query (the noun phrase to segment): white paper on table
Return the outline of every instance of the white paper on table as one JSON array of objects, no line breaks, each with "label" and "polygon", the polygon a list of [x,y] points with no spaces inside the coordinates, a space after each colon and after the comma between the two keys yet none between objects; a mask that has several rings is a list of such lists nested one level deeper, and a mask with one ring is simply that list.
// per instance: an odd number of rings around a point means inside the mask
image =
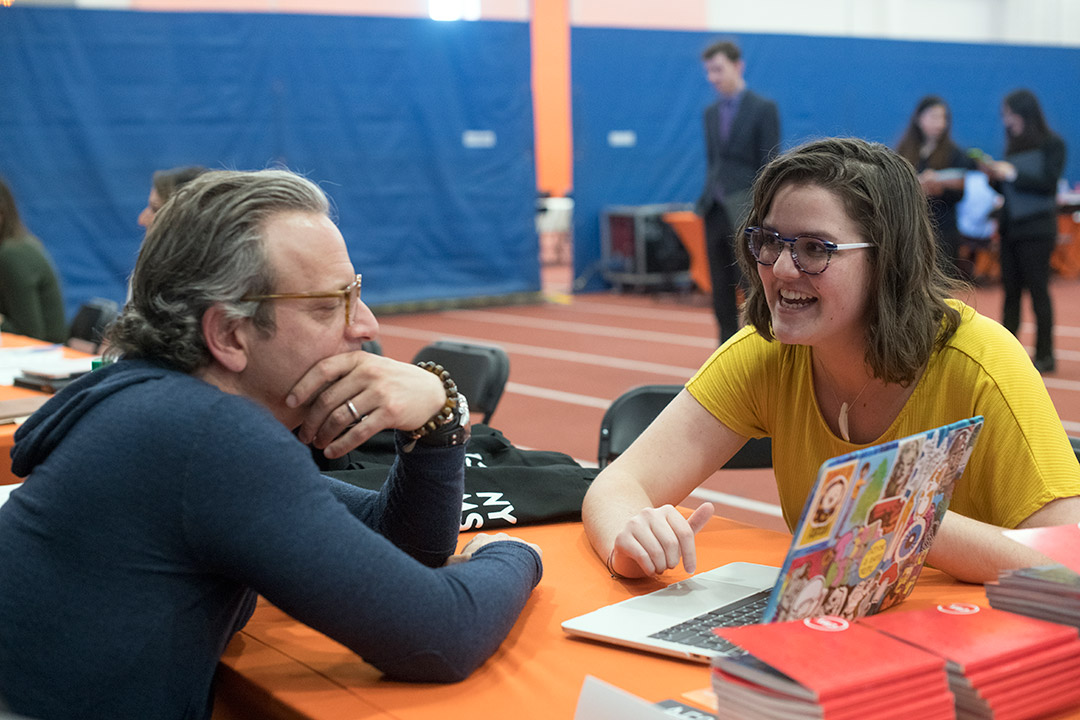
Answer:
[{"label": "white paper on table", "polygon": [[662,709],[628,692],[588,674],[584,680],[573,720],[670,720],[671,716]]},{"label": "white paper on table", "polygon": [[0,347],[0,384],[11,385],[15,376],[21,373],[21,369],[23,365],[35,362],[49,362],[63,359],[64,355],[60,345],[43,345],[40,346]]}]

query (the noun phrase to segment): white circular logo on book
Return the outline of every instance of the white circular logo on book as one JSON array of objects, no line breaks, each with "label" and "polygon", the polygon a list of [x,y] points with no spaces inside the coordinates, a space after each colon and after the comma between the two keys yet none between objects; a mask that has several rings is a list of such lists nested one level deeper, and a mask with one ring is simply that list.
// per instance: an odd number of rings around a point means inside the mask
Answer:
[{"label": "white circular logo on book", "polygon": [[981,608],[977,605],[970,603],[954,603],[947,605],[937,605],[938,611],[946,614],[957,615],[968,615],[978,613]]},{"label": "white circular logo on book", "polygon": [[838,632],[843,631],[849,628],[850,624],[847,620],[842,617],[833,615],[805,618],[803,622],[805,626],[811,629],[826,632]]}]

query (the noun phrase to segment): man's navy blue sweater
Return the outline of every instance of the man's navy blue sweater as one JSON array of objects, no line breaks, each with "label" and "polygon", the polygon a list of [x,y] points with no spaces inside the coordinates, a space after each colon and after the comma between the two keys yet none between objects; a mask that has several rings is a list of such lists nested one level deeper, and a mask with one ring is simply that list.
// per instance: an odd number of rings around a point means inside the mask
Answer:
[{"label": "man's navy blue sweater", "polygon": [[212,677],[225,645],[250,616],[258,593],[292,616],[343,643],[392,678],[421,681],[453,681],[463,678],[494,652],[512,626],[541,574],[539,555],[521,542],[488,543],[468,562],[441,567],[456,548],[462,497],[464,447],[417,448],[399,456],[382,491],[376,494],[320,476],[307,449],[264,408],[192,377],[145,361],[126,360],[92,373],[56,396],[18,430],[12,470],[28,478],[0,510],[0,698],[15,712],[37,718],[204,718],[210,713]]}]

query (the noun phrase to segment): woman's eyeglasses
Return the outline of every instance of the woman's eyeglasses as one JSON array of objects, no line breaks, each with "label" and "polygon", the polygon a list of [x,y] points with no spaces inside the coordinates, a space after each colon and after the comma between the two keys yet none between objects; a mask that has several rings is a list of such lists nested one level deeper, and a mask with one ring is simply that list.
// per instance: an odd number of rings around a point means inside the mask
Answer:
[{"label": "woman's eyeglasses", "polygon": [[762,265],[770,266],[777,262],[785,245],[790,249],[792,260],[796,268],[805,274],[819,274],[825,271],[828,266],[833,253],[842,250],[874,247],[871,243],[853,243],[839,244],[811,236],[800,236],[793,238],[786,238],[775,232],[758,227],[748,227],[744,232],[750,251],[757,262]]}]

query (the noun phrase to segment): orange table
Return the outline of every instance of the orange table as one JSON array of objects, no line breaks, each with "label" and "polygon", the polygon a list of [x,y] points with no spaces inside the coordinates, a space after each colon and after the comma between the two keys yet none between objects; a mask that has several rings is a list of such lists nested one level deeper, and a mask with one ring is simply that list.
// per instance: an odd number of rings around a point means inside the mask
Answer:
[{"label": "orange table", "polygon": [[[0,454],[2,458],[0,462],[0,485],[21,482],[22,478],[19,478],[12,474],[10,454],[14,443],[14,435],[18,427],[17,423],[0,425]],[[0,385],[0,400],[7,400],[34,397],[39,397],[43,394],[29,389]]]},{"label": "orange table", "polygon": [[[18,426],[14,424],[5,424],[0,426],[0,484],[9,484],[21,482],[22,478],[15,477],[11,471],[10,453],[14,443],[14,435]],[[2,344],[0,348],[46,346],[51,344],[34,339],[5,332],[2,337]],[[0,400],[33,397],[40,397],[44,394],[36,391],[12,386],[0,385]],[[63,352],[66,357],[77,358],[94,356],[69,348],[64,348]]]},{"label": "orange table", "polygon": [[[508,638],[497,653],[466,681],[455,685],[407,684],[380,679],[380,673],[339,644],[294,620],[262,599],[247,627],[231,642],[220,664],[215,718],[395,718],[399,720],[426,720],[433,717],[512,717],[516,720],[572,718],[584,676],[591,674],[653,702],[670,698],[685,701],[683,693],[709,686],[708,666],[569,638],[560,630],[561,621],[615,601],[660,587],[656,580],[613,581],[590,550],[580,523],[521,528],[514,533],[543,547],[545,574]],[[737,559],[778,565],[786,551],[791,536],[714,518],[698,536],[699,565],[709,567]],[[900,607],[912,609],[955,601],[986,602],[982,586],[962,584],[937,571],[926,568],[911,598]]]}]

